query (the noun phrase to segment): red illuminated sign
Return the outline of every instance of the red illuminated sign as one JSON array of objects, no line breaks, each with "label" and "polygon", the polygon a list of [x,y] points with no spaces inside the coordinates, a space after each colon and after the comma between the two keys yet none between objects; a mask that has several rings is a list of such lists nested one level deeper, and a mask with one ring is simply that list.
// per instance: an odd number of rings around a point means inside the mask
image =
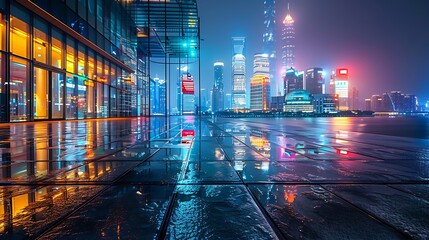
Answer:
[{"label": "red illuminated sign", "polygon": [[338,77],[340,78],[344,78],[342,79],[348,78],[349,74],[349,70],[346,68],[341,68],[339,69],[336,70],[337,79]]},{"label": "red illuminated sign", "polygon": [[182,80],[182,93],[185,94],[194,94],[195,90],[194,89],[194,84],[193,80]]},{"label": "red illuminated sign", "polygon": [[182,137],[194,137],[195,135],[195,130],[182,130]]}]

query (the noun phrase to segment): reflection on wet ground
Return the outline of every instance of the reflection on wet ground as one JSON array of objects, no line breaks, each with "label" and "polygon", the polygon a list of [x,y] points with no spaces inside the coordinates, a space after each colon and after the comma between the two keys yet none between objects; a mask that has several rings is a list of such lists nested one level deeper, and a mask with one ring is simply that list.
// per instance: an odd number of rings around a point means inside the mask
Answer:
[{"label": "reflection on wet ground", "polygon": [[[389,130],[375,129],[386,119],[370,118],[266,119],[229,119],[199,118],[187,117],[169,117],[26,123],[0,125],[0,238],[9,239],[201,239],[359,239],[429,239],[429,136],[425,137],[429,121],[420,119],[400,119],[397,128],[406,122],[408,131],[395,132],[394,122],[389,118]],[[414,137],[413,121],[418,121],[421,132]]]}]

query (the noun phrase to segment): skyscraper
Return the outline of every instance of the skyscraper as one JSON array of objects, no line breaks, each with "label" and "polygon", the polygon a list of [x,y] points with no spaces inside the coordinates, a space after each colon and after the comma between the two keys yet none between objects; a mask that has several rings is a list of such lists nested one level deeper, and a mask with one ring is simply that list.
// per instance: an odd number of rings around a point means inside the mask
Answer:
[{"label": "skyscraper", "polygon": [[[339,99],[339,110],[349,110],[349,70],[346,68],[341,68],[336,70],[331,78],[332,80],[333,78],[335,94],[338,95]],[[378,107],[378,102],[374,100],[374,104],[373,104],[377,109]]]},{"label": "skyscraper", "polygon": [[324,93],[323,88],[324,83],[323,70],[322,68],[311,68],[307,70],[305,74],[304,85],[305,90],[306,90],[313,94],[320,94]]},{"label": "skyscraper", "polygon": [[269,58],[268,54],[255,54],[254,57],[253,73],[253,77],[251,80],[250,105],[251,110],[266,110],[270,107],[269,102],[271,97],[270,76],[270,67]]},{"label": "skyscraper", "polygon": [[265,31],[263,35],[263,53],[268,54],[270,67],[269,71],[270,75],[270,81],[272,85],[274,91],[279,92],[279,83],[277,83],[276,74],[276,50],[275,43],[276,35],[275,31],[276,23],[275,19],[276,17],[275,4],[275,0],[264,0],[264,21]]},{"label": "skyscraper", "polygon": [[290,13],[290,8],[288,3],[288,11],[286,16],[283,22],[282,41],[282,74],[284,74],[286,70],[292,67],[295,67],[295,32],[294,21]]},{"label": "skyscraper", "polygon": [[244,53],[245,39],[244,37],[233,37],[233,47],[232,70],[232,107],[234,110],[246,108],[246,82],[245,75],[246,71],[245,66],[245,56],[242,54]]},{"label": "skyscraper", "polygon": [[222,62],[217,62],[215,63],[214,64],[214,80],[212,106],[212,112],[223,111],[224,109],[224,96],[223,81],[224,63]]},{"label": "skyscraper", "polygon": [[303,84],[303,72],[298,73],[294,68],[289,68],[286,72],[286,74],[284,78],[284,96],[293,91],[299,90],[303,90],[304,89]]}]

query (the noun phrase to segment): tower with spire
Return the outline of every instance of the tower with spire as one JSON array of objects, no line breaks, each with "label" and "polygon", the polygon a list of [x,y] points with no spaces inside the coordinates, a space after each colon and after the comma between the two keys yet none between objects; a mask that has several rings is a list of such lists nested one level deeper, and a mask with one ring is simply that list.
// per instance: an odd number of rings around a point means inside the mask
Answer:
[{"label": "tower with spire", "polygon": [[287,14],[283,22],[282,39],[282,74],[284,74],[286,70],[292,67],[295,67],[295,33],[294,20],[291,15],[290,6],[288,2],[288,5]]},{"label": "tower with spire", "polygon": [[273,87],[272,91],[276,92],[279,89],[275,89],[276,87],[276,42],[275,43],[276,35],[275,31],[276,27],[276,21],[275,0],[264,0],[264,24],[265,30],[263,36],[263,53],[268,55],[269,59],[269,63],[270,69],[269,68],[271,82],[273,83]]}]

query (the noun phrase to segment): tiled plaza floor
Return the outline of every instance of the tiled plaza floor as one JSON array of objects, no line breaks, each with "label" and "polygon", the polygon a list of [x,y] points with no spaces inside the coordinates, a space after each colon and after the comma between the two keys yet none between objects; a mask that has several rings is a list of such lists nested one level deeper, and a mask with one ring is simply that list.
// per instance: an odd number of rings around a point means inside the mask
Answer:
[{"label": "tiled plaza floor", "polygon": [[[411,129],[403,131],[388,119],[360,119],[336,118],[302,119],[217,119],[207,117],[200,119],[188,117],[147,118],[0,124],[0,239],[7,239],[417,239],[429,239],[429,137],[415,137]],[[382,129],[371,130],[370,126],[381,124]]]}]

